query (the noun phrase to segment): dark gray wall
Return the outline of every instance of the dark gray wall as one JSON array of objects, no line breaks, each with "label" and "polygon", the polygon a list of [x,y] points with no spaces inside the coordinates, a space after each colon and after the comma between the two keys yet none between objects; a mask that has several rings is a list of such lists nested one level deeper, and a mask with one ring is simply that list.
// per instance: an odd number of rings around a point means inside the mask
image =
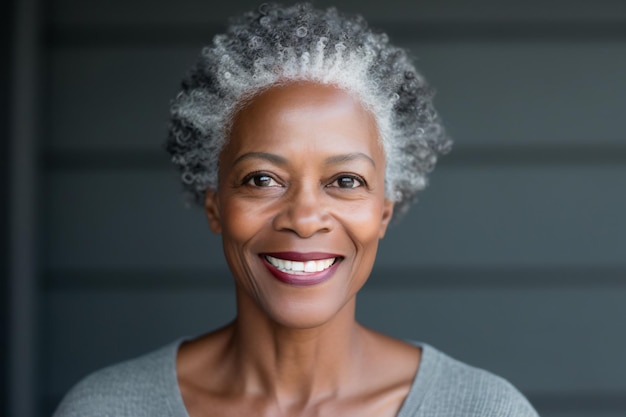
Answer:
[{"label": "dark gray wall", "polygon": [[[9,142],[10,132],[9,122],[10,94],[10,83],[13,29],[12,21],[13,11],[13,1],[5,1],[0,4],[0,56],[2,57],[0,65],[0,201],[7,201],[9,194]],[[0,335],[0,415],[8,415],[8,381],[7,377],[8,363],[8,348],[9,302],[8,269],[9,251],[8,236],[8,209],[6,204],[0,204]]]},{"label": "dark gray wall", "polygon": [[[438,89],[437,106],[457,144],[452,154],[442,159],[418,205],[385,237],[374,274],[360,297],[359,317],[364,323],[402,338],[423,340],[463,360],[504,375],[527,394],[544,416],[623,416],[626,412],[626,331],[626,223],[622,220],[626,207],[626,130],[623,123],[626,95],[626,1],[462,1],[391,1],[369,6],[355,0],[335,3],[344,10],[359,12],[411,51],[422,71]],[[217,326],[234,316],[232,290],[217,237],[210,234],[200,210],[184,208],[177,179],[160,148],[165,133],[169,99],[175,94],[180,77],[228,16],[248,9],[254,2],[179,2],[49,0],[46,4],[42,134],[40,247],[41,257],[40,409],[45,416],[77,379],[102,366],[147,351],[182,335],[194,335]]]},{"label": "dark gray wall", "polygon": [[40,229],[37,214],[39,207],[39,180],[42,173],[40,168],[39,151],[42,140],[40,118],[42,87],[41,81],[43,48],[41,36],[42,28],[40,4],[38,0],[22,0],[13,3],[14,12],[9,16],[13,23],[12,55],[10,61],[10,81],[9,108],[10,116],[9,143],[7,155],[9,178],[7,198],[3,201],[9,214],[7,235],[9,244],[8,287],[8,325],[10,334],[6,346],[9,353],[8,370],[8,416],[34,416],[40,408],[38,390],[41,376],[38,371],[37,352],[40,348],[39,341],[38,313],[40,305],[38,243]]}]

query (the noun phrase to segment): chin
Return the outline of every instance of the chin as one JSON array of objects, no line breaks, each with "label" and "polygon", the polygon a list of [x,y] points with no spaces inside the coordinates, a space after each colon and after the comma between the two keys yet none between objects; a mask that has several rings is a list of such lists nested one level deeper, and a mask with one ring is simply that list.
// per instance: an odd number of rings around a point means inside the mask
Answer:
[{"label": "chin", "polygon": [[297,329],[309,329],[321,327],[339,316],[340,312],[335,308],[330,308],[330,306],[309,305],[297,305],[279,309],[276,311],[268,312],[272,321],[286,328]]},{"label": "chin", "polygon": [[269,297],[251,297],[247,294],[239,294],[238,305],[240,318],[245,317],[246,322],[264,322],[270,325],[274,324],[282,327],[294,329],[309,329],[319,327],[338,319],[345,315],[352,318],[354,314],[355,296],[339,297],[340,290],[335,289],[329,294],[328,289],[317,291],[310,288],[304,290],[308,294],[273,294]]}]

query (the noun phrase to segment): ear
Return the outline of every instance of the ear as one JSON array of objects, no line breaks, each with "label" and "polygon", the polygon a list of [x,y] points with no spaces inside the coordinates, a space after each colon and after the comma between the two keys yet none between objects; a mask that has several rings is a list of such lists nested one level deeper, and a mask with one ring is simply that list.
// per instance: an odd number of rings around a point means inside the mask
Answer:
[{"label": "ear", "polygon": [[221,217],[220,218],[219,204],[217,192],[207,188],[205,195],[205,212],[207,216],[210,228],[215,234],[220,234],[222,230]]},{"label": "ear", "polygon": [[388,226],[392,218],[393,214],[394,204],[391,200],[385,199],[383,209],[382,215],[379,232],[379,239],[383,238],[386,232]]}]

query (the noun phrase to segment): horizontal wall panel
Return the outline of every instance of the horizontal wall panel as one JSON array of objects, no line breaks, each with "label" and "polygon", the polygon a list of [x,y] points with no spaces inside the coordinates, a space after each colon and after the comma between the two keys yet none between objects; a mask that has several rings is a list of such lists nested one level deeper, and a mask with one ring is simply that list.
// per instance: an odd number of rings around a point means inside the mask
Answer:
[{"label": "horizontal wall panel", "polygon": [[[568,44],[552,43],[531,44],[521,42],[502,44],[476,43],[458,43],[442,44],[408,42],[409,49],[418,60],[418,65],[438,91],[435,103],[458,147],[481,146],[562,146],[562,152],[567,154],[569,146],[613,146],[626,144],[626,131],[622,123],[622,111],[626,106],[626,42],[596,42]],[[169,102],[176,94],[180,78],[192,64],[199,52],[199,46],[175,48],[58,48],[53,50],[50,59],[49,91],[46,118],[46,148],[51,151],[102,150],[143,150],[158,151],[166,135]]]},{"label": "horizontal wall panel", "polygon": [[209,265],[225,266],[219,237],[211,232],[202,209],[187,206],[182,194],[182,188],[175,173],[109,173],[81,175],[49,175],[46,180],[45,193],[47,204],[43,212],[44,264],[51,268],[83,268],[87,267],[112,268],[120,267],[129,268],[193,268]]},{"label": "horizontal wall panel", "polygon": [[[595,398],[613,398],[626,389],[626,362],[619,360],[626,348],[626,335],[621,330],[626,311],[626,289],[557,289],[516,291],[512,290],[470,289],[462,291],[418,289],[385,289],[366,286],[359,298],[358,317],[364,324],[401,338],[425,341],[459,359],[502,375],[530,395],[534,395],[554,412],[563,407],[569,410],[572,397],[588,398],[580,403],[593,404]],[[234,298],[230,290],[192,291],[160,291],[147,288],[142,292],[104,291],[47,291],[43,312],[45,381],[44,392],[49,396],[59,396],[85,374],[103,366],[153,349],[174,339],[207,331],[231,320],[234,313]]]},{"label": "horizontal wall panel", "polygon": [[[315,2],[317,7],[337,6],[344,11],[361,13],[368,18],[385,21],[410,21],[420,19],[454,19],[462,21],[493,19],[584,20],[611,20],[619,18],[626,18],[626,7],[621,1],[603,0],[590,3],[583,0],[531,0],[523,2],[512,0],[478,0],[471,2],[456,0],[443,2],[435,0],[424,0],[417,2],[408,2],[400,0],[389,0],[382,8],[374,3],[361,2],[357,0],[343,0],[339,2],[328,0],[319,0]],[[150,24],[166,22],[189,23],[223,22],[231,15],[238,14],[258,6],[259,2],[251,0],[232,2],[212,2],[189,0],[177,2],[175,8],[166,2],[151,2],[147,0],[124,1],[120,0],[82,2],[78,0],[55,0],[49,6],[51,22],[56,25],[77,24]]]},{"label": "horizontal wall panel", "polygon": [[161,48],[150,50],[139,48],[121,50],[80,48],[53,51],[49,62],[50,66],[46,117],[47,133],[44,137],[50,149],[121,149],[128,150],[141,149],[160,150],[166,138],[170,101],[177,94],[182,76],[191,66],[199,53],[199,48]]},{"label": "horizontal wall panel", "polygon": [[422,195],[417,205],[411,209],[406,223],[392,228],[381,245],[381,259],[384,265],[402,266],[417,265],[526,265],[569,265],[573,266],[598,265],[613,266],[625,264],[626,233],[623,229],[622,213],[626,212],[626,195],[621,191],[626,181],[626,166],[599,168],[573,167],[539,167],[532,169],[522,167],[483,169],[479,168],[447,168],[444,162],[433,176],[430,187]]},{"label": "horizontal wall panel", "polygon": [[[480,42],[485,41],[494,43],[527,42],[535,43],[556,42],[572,43],[583,42],[613,42],[626,40],[625,20],[598,21],[504,20],[488,20],[473,21],[449,20],[444,21],[428,20],[381,22],[370,20],[371,27],[375,30],[383,30],[397,43],[410,40],[425,40],[438,43],[461,42]],[[108,47],[115,46],[134,47],[139,46],[148,47],[174,45],[187,46],[202,43],[211,38],[213,33],[224,31],[224,23],[206,23],[184,24],[129,25],[110,26],[102,25],[54,27],[47,27],[45,33],[45,42],[48,47]]]},{"label": "horizontal wall panel", "polygon": [[585,144],[600,147],[606,144],[626,144],[626,130],[622,122],[622,109],[626,108],[626,56],[626,42],[616,43],[605,42],[601,43],[582,43],[573,44],[556,44],[552,43],[530,44],[518,43],[504,44],[421,44],[409,45],[410,50],[417,58],[417,64],[438,91],[435,102],[451,135],[459,146],[478,145],[549,145],[561,145],[563,154],[568,152],[568,146]]},{"label": "horizontal wall panel", "polygon": [[[626,227],[622,214],[626,212],[626,196],[623,191],[626,180],[626,166],[588,167],[493,167],[489,169],[478,167],[446,167],[444,162],[434,174],[431,185],[401,223],[392,225],[380,246],[378,265],[382,267],[410,268],[507,267],[600,267],[625,267]],[[42,214],[44,267],[49,270],[136,268],[142,270],[215,268],[224,266],[219,238],[210,232],[201,209],[185,209],[175,173],[141,171],[120,173],[98,172],[55,172],[45,176]]]}]

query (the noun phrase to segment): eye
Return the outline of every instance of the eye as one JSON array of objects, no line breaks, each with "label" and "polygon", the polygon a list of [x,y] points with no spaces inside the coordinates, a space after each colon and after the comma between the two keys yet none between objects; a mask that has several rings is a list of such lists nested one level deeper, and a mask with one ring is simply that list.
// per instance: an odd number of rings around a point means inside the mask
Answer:
[{"label": "eye", "polygon": [[269,175],[264,173],[253,173],[246,176],[243,181],[243,184],[250,185],[257,187],[276,187],[281,185]]},{"label": "eye", "polygon": [[365,181],[361,178],[357,176],[353,175],[341,175],[334,180],[329,186],[334,187],[346,189],[353,189],[365,185]]}]

